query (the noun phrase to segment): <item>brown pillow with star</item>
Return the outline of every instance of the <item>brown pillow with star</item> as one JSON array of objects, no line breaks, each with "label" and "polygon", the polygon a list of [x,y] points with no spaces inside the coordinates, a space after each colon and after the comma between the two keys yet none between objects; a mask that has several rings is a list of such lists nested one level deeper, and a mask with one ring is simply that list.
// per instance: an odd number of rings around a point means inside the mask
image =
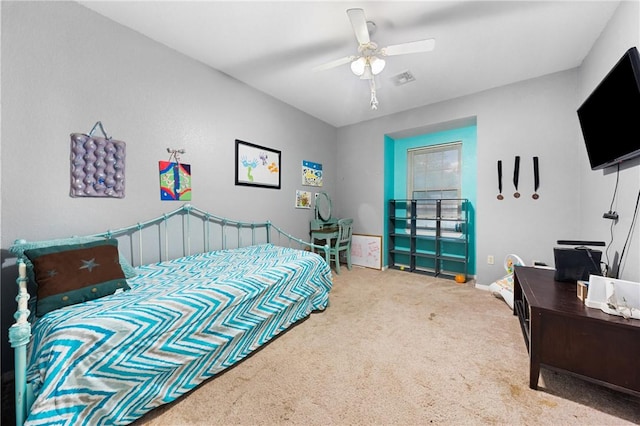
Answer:
[{"label": "brown pillow with star", "polygon": [[35,279],[37,286],[37,299],[36,316],[42,316],[47,313],[65,306],[76,304],[110,295],[119,289],[126,290],[130,288],[127,283],[122,269],[119,262],[118,243],[116,239],[70,245],[53,246],[28,250],[24,252],[33,265]]}]

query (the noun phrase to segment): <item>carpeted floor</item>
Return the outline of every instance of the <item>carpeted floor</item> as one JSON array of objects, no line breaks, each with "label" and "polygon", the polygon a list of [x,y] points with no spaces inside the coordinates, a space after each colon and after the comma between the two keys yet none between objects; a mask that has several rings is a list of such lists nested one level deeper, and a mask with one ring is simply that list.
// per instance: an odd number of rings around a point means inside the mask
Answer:
[{"label": "carpeted floor", "polygon": [[[343,268],[340,275],[335,275],[330,307],[290,329],[242,362],[172,403],[154,410],[136,422],[134,426],[231,425],[410,425],[440,424],[445,425],[616,425],[640,424],[640,398],[621,393],[563,374],[542,370],[537,392],[528,388],[528,356],[517,319],[505,303],[471,284],[459,285],[452,281],[392,270],[383,272],[355,267],[351,272]],[[2,424],[11,424],[12,391],[3,388]]]},{"label": "carpeted floor", "polygon": [[134,425],[267,425],[288,424],[311,425],[421,425],[425,424],[594,425],[640,424],[640,399],[562,374],[542,370],[538,392],[528,388],[528,357],[518,321],[504,302],[468,283],[462,286],[452,281],[392,270],[383,272],[355,267],[351,272],[343,268],[340,275],[335,275],[330,307],[325,312],[317,313],[281,335],[252,356],[173,403],[153,410]]}]

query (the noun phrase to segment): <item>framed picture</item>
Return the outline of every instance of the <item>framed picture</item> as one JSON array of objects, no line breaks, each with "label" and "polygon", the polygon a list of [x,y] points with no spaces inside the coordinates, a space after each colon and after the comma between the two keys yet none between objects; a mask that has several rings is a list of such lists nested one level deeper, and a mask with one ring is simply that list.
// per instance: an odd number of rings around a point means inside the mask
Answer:
[{"label": "framed picture", "polygon": [[311,192],[307,191],[296,190],[296,198],[295,207],[298,208],[310,209],[311,207]]},{"label": "framed picture", "polygon": [[315,186],[322,187],[322,164],[309,161],[303,160],[302,165],[302,185],[309,186]]},{"label": "framed picture", "polygon": [[280,169],[281,161],[281,151],[268,148],[236,139],[235,185],[253,186],[278,189],[281,189],[281,173]]}]

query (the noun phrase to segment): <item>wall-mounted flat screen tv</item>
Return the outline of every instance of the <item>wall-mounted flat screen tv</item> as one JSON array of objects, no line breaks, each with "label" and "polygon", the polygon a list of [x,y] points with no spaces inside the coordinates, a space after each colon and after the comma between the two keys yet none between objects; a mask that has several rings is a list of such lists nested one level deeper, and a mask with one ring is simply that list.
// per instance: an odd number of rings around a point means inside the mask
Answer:
[{"label": "wall-mounted flat screen tv", "polygon": [[579,108],[577,112],[592,171],[602,169],[636,157],[640,156],[640,57],[636,47],[632,47],[627,51]]}]

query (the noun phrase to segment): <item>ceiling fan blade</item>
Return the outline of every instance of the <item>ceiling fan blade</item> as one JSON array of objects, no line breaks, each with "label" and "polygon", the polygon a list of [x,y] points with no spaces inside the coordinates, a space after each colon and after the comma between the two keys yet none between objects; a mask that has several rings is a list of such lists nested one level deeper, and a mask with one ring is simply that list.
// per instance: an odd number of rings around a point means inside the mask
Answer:
[{"label": "ceiling fan blade", "polygon": [[312,71],[316,72],[318,71],[322,71],[337,67],[344,64],[352,62],[357,59],[358,59],[358,56],[353,55],[334,60],[329,62],[321,65],[319,65],[313,68]]},{"label": "ceiling fan blade", "polygon": [[433,39],[428,39],[411,42],[388,46],[380,49],[380,54],[384,56],[389,56],[416,53],[428,52],[433,50],[435,46],[435,39],[431,38]]},{"label": "ceiling fan blade", "polygon": [[349,18],[359,45],[365,45],[370,43],[370,38],[365,16],[363,9],[356,8],[352,9],[348,9],[347,14]]}]

